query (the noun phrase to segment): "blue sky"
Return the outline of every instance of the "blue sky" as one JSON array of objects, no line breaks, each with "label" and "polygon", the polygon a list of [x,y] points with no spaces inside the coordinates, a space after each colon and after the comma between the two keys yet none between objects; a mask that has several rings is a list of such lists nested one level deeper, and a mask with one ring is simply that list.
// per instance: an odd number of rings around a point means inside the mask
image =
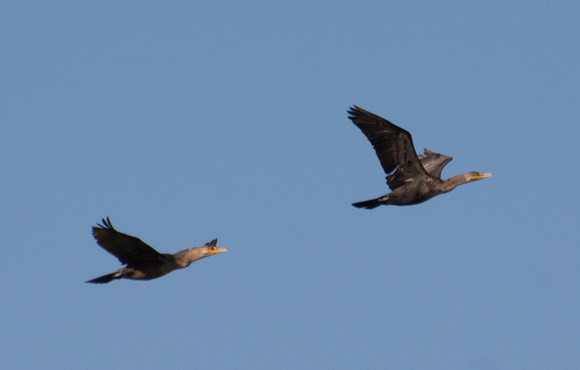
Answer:
[{"label": "blue sky", "polygon": [[[7,2],[0,4],[0,72],[1,244],[0,368],[99,369],[103,368],[330,369],[376,368],[489,369],[578,368],[580,364],[580,272],[578,175],[580,99],[580,5],[572,2],[309,2],[71,2]],[[354,103],[411,131],[418,150],[425,148],[455,157],[443,172],[443,178],[470,171],[492,172],[495,177],[469,184],[417,206],[358,210],[350,204],[388,193],[383,172],[368,141],[347,118],[346,110]],[[102,287],[83,283],[121,266],[92,240],[91,227],[108,215],[118,230],[138,237],[161,252],[174,252],[217,239],[231,252],[199,261],[189,268],[149,282],[115,281]]]}]

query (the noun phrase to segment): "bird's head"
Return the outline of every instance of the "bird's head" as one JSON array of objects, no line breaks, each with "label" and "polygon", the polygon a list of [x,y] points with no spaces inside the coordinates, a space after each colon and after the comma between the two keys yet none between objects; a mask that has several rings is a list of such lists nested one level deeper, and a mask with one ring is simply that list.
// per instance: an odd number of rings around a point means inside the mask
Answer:
[{"label": "bird's head", "polygon": [[207,252],[209,256],[220,253],[224,252],[228,252],[228,249],[226,248],[219,248],[216,246],[211,246],[207,247],[209,248],[208,252]]},{"label": "bird's head", "polygon": [[469,173],[470,175],[470,181],[476,181],[481,179],[486,178],[492,177],[492,173],[483,173],[474,171]]},{"label": "bird's head", "polygon": [[217,239],[215,239],[201,247],[199,247],[203,253],[203,257],[210,256],[224,252],[228,252],[228,248],[219,248],[217,245]]}]

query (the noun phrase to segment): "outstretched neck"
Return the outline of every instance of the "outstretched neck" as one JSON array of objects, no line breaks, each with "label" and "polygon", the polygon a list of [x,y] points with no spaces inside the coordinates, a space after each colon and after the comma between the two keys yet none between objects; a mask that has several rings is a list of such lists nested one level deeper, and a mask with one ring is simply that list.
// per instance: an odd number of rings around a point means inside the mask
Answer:
[{"label": "outstretched neck", "polygon": [[207,252],[208,248],[204,246],[205,247],[199,247],[186,249],[176,253],[172,256],[175,258],[175,262],[181,267],[188,267],[191,263],[207,256]]},{"label": "outstretched neck", "polygon": [[465,174],[461,174],[454,176],[447,180],[441,180],[440,185],[441,183],[440,188],[441,192],[445,193],[450,191],[454,189],[458,186],[472,181],[474,179],[473,178],[470,173],[463,173]]}]

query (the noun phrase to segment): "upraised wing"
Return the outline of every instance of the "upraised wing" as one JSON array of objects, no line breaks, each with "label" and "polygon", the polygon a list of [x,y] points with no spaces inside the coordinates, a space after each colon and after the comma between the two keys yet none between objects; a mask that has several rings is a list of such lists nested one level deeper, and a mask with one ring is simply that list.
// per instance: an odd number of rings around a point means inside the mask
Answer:
[{"label": "upraised wing", "polygon": [[354,105],[349,111],[349,117],[353,122],[365,135],[372,144],[374,148],[384,171],[387,175],[387,184],[393,190],[407,182],[421,179],[430,176],[423,167],[415,151],[411,134],[405,130],[397,126],[385,119],[362,109]]},{"label": "upraised wing", "polygon": [[92,230],[93,235],[99,245],[104,249],[118,258],[122,264],[133,265],[150,264],[148,263],[162,262],[165,257],[154,249],[137,238],[120,232],[116,231],[107,216],[107,220],[103,219],[103,225],[98,224],[98,227],[93,227]]},{"label": "upraised wing", "polygon": [[433,152],[425,148],[423,153],[425,154],[419,155],[420,162],[429,175],[434,177],[441,178],[441,173],[444,167],[454,158]]}]

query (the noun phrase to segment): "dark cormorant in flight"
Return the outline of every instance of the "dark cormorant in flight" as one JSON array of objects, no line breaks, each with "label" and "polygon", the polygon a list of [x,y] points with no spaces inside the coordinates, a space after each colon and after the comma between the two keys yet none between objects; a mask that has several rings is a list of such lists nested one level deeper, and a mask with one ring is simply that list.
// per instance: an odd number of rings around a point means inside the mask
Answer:
[{"label": "dark cormorant in flight", "polygon": [[162,254],[135,237],[116,231],[108,218],[103,220],[103,224],[92,228],[93,235],[99,245],[104,249],[118,258],[121,263],[127,266],[109,274],[87,281],[87,283],[107,283],[113,280],[122,278],[138,280],[148,280],[157,278],[177,269],[188,267],[193,262],[202,258],[219,253],[229,251],[224,248],[217,248],[217,238],[201,247],[186,249],[174,254]]},{"label": "dark cormorant in flight", "polygon": [[348,111],[349,117],[353,122],[366,136],[373,146],[385,173],[387,174],[387,183],[392,192],[378,198],[353,204],[354,207],[372,209],[382,204],[389,205],[411,205],[423,202],[437,195],[451,191],[459,185],[489,177],[493,177],[491,173],[471,172],[455,176],[447,180],[441,180],[441,171],[452,158],[425,149],[423,156],[417,156],[410,133],[403,129],[380,117],[355,106]]}]

